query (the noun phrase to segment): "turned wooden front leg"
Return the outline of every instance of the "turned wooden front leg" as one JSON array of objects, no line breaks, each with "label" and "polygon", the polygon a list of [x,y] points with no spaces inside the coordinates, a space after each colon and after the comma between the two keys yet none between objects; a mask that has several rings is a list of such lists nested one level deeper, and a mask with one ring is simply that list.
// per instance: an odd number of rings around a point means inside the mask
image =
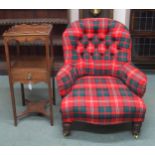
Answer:
[{"label": "turned wooden front leg", "polygon": [[142,122],[133,122],[132,125],[132,133],[135,139],[137,139],[139,137],[141,126],[142,126]]},{"label": "turned wooden front leg", "polygon": [[71,123],[63,123],[63,135],[65,136],[69,136],[71,133]]}]

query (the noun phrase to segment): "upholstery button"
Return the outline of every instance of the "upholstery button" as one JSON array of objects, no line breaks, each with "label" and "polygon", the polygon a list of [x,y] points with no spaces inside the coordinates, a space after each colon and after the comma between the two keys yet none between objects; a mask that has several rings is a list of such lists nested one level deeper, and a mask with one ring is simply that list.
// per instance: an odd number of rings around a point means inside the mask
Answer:
[{"label": "upholstery button", "polygon": [[90,56],[93,56],[93,53],[90,53]]},{"label": "upholstery button", "polygon": [[119,50],[122,48],[118,45],[117,48]]},{"label": "upholstery button", "polygon": [[81,52],[80,54],[83,59],[84,52]]},{"label": "upholstery button", "polygon": [[95,44],[94,46],[96,51],[97,49],[98,51],[98,44]]},{"label": "upholstery button", "polygon": [[110,53],[111,59],[114,59],[114,53]]},{"label": "upholstery button", "polygon": [[100,54],[102,58],[104,54],[102,53],[100,53]]},{"label": "upholstery button", "polygon": [[109,34],[109,29],[107,29],[106,34]]},{"label": "upholstery button", "polygon": [[83,46],[85,50],[88,48],[88,47],[89,46],[84,44]]},{"label": "upholstery button", "polygon": [[100,42],[106,41],[104,39],[100,38]]},{"label": "upholstery button", "polygon": [[116,38],[112,37],[112,41],[115,42],[116,40]]},{"label": "upholstery button", "polygon": [[113,56],[114,56],[114,53],[110,52],[110,55]]}]

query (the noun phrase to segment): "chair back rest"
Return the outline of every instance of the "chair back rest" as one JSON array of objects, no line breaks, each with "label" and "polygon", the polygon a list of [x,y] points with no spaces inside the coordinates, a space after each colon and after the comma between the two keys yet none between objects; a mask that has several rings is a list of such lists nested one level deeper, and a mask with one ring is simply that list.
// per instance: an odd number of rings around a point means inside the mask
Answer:
[{"label": "chair back rest", "polygon": [[94,72],[91,74],[102,74],[101,72],[105,72],[103,74],[107,73],[108,74],[114,65],[120,64],[122,65],[123,64],[131,61],[131,40],[129,32],[125,25],[124,25],[117,21],[111,19],[105,18],[85,18],[87,19],[82,19],[78,21],[76,21],[70,24],[64,32],[63,35],[63,45],[65,64],[69,64],[81,66],[88,70],[86,71],[89,72]]}]

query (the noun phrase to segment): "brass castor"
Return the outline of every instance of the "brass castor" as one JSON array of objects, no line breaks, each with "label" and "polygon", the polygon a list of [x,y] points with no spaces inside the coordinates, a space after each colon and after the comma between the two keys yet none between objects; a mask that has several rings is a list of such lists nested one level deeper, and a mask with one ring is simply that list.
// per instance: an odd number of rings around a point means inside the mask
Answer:
[{"label": "brass castor", "polygon": [[70,132],[66,131],[63,131],[63,136],[66,137],[70,135]]},{"label": "brass castor", "polygon": [[63,133],[64,137],[69,136],[71,133],[71,124],[69,123],[63,123]]},{"label": "brass castor", "polygon": [[132,125],[132,133],[134,138],[137,139],[139,138],[140,130],[142,123],[140,122],[133,122]]},{"label": "brass castor", "polygon": [[139,137],[139,135],[137,134],[135,134],[133,135],[134,139],[138,139]]}]

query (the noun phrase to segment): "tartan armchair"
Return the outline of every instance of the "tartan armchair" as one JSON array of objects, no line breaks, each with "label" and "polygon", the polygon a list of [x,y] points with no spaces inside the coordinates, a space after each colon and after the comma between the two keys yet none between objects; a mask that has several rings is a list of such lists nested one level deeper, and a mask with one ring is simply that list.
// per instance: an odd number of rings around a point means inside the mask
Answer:
[{"label": "tartan armchair", "polygon": [[59,92],[62,98],[61,105],[61,109],[63,125],[63,132],[65,136],[70,134],[71,123],[79,121],[93,124],[110,125],[132,122],[132,132],[135,138],[137,138],[140,132],[140,128],[145,116],[146,107],[142,98],[146,88],[147,78],[145,74],[131,64],[131,39],[127,28],[117,21],[105,18],[87,18],[71,23],[67,28],[63,34],[63,42],[64,58],[65,62],[63,67],[61,68],[56,77]]}]

